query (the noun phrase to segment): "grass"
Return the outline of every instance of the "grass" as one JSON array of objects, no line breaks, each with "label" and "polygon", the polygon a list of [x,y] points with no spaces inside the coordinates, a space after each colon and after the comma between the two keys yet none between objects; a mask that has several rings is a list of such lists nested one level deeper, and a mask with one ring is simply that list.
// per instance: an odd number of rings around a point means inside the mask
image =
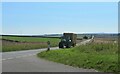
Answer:
[{"label": "grass", "polygon": [[38,54],[38,58],[39,57],[50,60],[56,62],[61,63],[72,66],[81,68],[94,69],[99,70],[97,71],[108,72],[118,72],[118,46],[117,44],[109,43],[93,43],[91,44],[83,45],[68,49],[66,49],[52,50],[48,52],[44,51]]},{"label": "grass", "polygon": [[[42,48],[46,48],[47,46],[47,41],[50,41],[51,43],[51,47],[59,46],[58,45],[60,39],[56,38],[42,38],[36,37],[38,38],[34,37],[17,37],[3,36],[3,38],[1,39],[12,40],[14,41],[9,41],[2,40],[2,52],[16,51],[25,50],[37,49]],[[17,42],[13,42],[15,41],[19,41]]]},{"label": "grass", "polygon": [[2,39],[12,40],[22,42],[47,42],[49,40],[51,42],[58,42],[59,40],[59,38],[47,38],[35,37],[19,37],[7,36],[2,36]]},{"label": "grass", "polygon": [[9,43],[3,43],[2,46],[2,52],[14,51],[27,50],[36,49],[43,48],[47,47],[47,44],[41,44],[37,43],[39,44],[26,43],[15,43],[9,42],[11,43],[7,42]]}]

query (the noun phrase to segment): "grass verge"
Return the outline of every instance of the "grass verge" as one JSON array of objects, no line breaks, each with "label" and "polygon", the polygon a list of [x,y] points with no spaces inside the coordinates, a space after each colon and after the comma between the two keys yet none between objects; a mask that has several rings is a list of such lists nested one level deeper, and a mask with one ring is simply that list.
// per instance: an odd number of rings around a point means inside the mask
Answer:
[{"label": "grass verge", "polygon": [[117,55],[118,51],[118,45],[116,44],[113,45],[112,43],[100,44],[93,43],[91,44],[78,46],[73,48],[67,49],[52,50],[48,52],[44,51],[38,54],[37,53],[38,57],[50,60],[51,61],[52,61],[65,64],[68,65],[81,68],[94,69],[95,69],[99,71],[106,72],[118,72],[118,53]]}]

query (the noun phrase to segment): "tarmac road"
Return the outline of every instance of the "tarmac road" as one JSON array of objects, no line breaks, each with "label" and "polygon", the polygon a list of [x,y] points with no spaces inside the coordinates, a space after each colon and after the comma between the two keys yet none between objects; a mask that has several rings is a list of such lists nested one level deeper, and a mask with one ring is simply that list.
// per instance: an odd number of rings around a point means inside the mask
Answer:
[{"label": "tarmac road", "polygon": [[[36,54],[42,51],[46,50],[46,48],[42,49],[28,50],[22,51],[6,52],[2,53],[2,72],[97,72],[96,70],[92,69],[88,69],[76,68],[66,65],[58,63],[52,62],[47,60],[41,59],[36,56]],[[58,49],[59,49],[58,47],[55,47],[51,48],[51,50]],[[86,43],[86,41],[85,41],[81,43]]]}]

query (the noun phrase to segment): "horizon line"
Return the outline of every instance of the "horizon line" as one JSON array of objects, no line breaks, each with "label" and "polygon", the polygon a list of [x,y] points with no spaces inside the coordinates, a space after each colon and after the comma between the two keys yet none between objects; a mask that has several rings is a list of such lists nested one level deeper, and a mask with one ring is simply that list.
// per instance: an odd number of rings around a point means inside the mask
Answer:
[{"label": "horizon line", "polygon": [[[59,35],[64,33],[50,33],[48,34],[0,34],[1,35],[53,35],[58,34]],[[111,33],[105,32],[101,33],[103,32],[98,32],[94,33],[74,33],[77,34],[119,34],[120,32],[115,32]],[[67,33],[67,32],[66,31],[66,33]]]}]

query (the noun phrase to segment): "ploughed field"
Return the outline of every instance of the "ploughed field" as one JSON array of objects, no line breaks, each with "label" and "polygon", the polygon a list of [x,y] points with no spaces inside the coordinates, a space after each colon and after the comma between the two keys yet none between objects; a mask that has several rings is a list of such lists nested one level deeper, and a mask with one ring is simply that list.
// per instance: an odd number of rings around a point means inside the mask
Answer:
[{"label": "ploughed field", "polygon": [[77,46],[73,48],[68,48],[56,50],[52,50],[48,52],[44,51],[38,54],[39,57],[42,58],[52,61],[65,64],[68,65],[81,68],[94,69],[99,70],[97,71],[108,72],[118,72],[118,71],[120,72],[118,68],[118,42],[117,38],[113,39],[115,38],[95,38],[93,42],[89,44]]},{"label": "ploughed field", "polygon": [[17,37],[7,36],[3,36],[1,40],[2,42],[2,52],[15,51],[24,50],[37,49],[42,48],[46,48],[47,46],[47,41],[50,41],[51,43],[51,47],[59,46],[58,45],[58,44],[60,40],[59,38],[48,38],[34,37]]}]

